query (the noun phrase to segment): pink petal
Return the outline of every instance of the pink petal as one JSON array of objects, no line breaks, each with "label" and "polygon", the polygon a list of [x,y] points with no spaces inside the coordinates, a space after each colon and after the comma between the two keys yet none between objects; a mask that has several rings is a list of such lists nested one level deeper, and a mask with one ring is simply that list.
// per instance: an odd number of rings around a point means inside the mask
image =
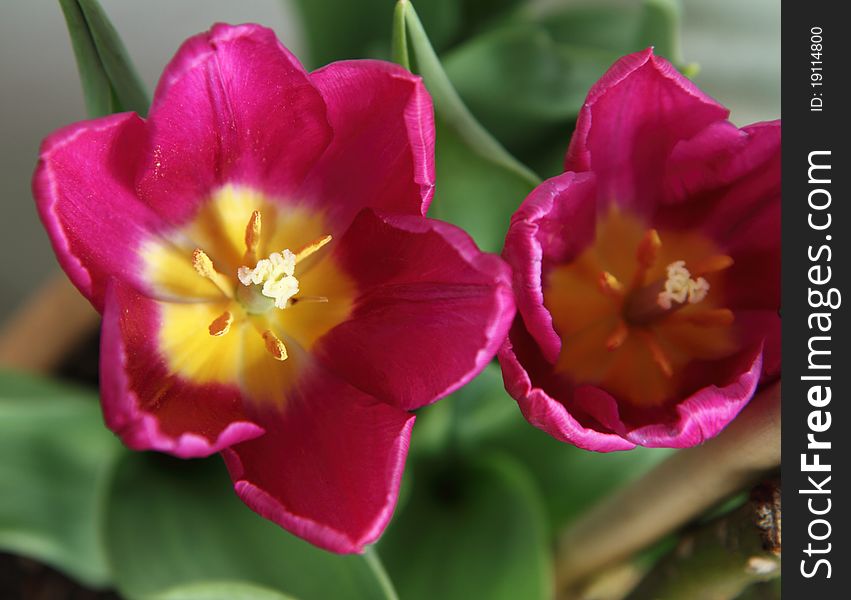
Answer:
[{"label": "pink petal", "polygon": [[191,38],[183,44],[162,75],[149,115],[150,143],[144,174],[139,183],[140,196],[172,222],[181,223],[193,215],[198,205],[209,197],[210,193],[225,183],[244,184],[277,198],[291,199],[307,172],[329,143],[332,132],[326,120],[324,102],[299,62],[277,39],[273,31],[257,25],[232,26],[217,24],[210,31]]},{"label": "pink petal", "polygon": [[434,187],[434,151],[435,129],[431,98],[419,77],[394,64],[373,60],[354,60],[333,63],[312,73],[310,77],[326,104],[333,133],[332,143],[308,177],[300,196],[314,200],[328,212],[339,228],[344,229],[362,208],[369,207],[395,213],[425,215],[432,198]]},{"label": "pink petal", "polygon": [[318,344],[316,355],[335,372],[357,387],[381,400],[406,409],[420,407],[450,393],[472,379],[494,356],[506,333],[514,312],[508,268],[499,257],[480,252],[466,233],[450,224],[421,217],[382,215],[365,209],[356,219],[337,247],[337,258],[360,290],[352,315],[326,335]]},{"label": "pink petal", "polygon": [[540,344],[543,354],[550,362],[555,363],[561,350],[561,339],[554,329],[551,315],[544,305],[543,280],[547,266],[568,261],[578,255],[594,238],[597,206],[595,183],[593,175],[568,172],[544,182],[533,190],[512,217],[503,252],[503,256],[513,270],[513,286],[518,309],[530,334]]},{"label": "pink petal", "polygon": [[[653,55],[652,48],[620,58],[592,88],[580,113],[567,155],[565,166],[566,171],[593,171],[597,177],[600,197],[607,202],[613,201],[640,214],[650,214],[666,192],[664,164],[679,143],[693,138],[709,127],[726,120],[728,111],[701,91],[664,59]],[[716,134],[726,137],[736,134],[722,127]]]},{"label": "pink petal", "polygon": [[156,347],[160,302],[144,297],[130,287],[114,280],[107,286],[101,336],[101,398],[106,424],[130,447],[137,450],[153,449],[183,458],[208,456],[238,442],[257,437],[263,433],[263,429],[246,418],[242,410],[242,398],[237,387],[220,384],[199,385],[170,373]]},{"label": "pink petal", "polygon": [[260,419],[267,433],[256,439],[227,448],[223,454],[238,494],[247,505],[264,517],[316,545],[337,553],[360,552],[381,535],[394,510],[415,416],[378,401],[324,372],[316,372],[305,378],[280,413],[270,410]]},{"label": "pink petal", "polygon": [[725,385],[710,385],[699,390],[678,404],[676,408],[676,417],[674,421],[648,425],[634,429],[624,437],[637,445],[649,447],[664,447],[683,448],[697,445],[717,435],[731,422],[751,399],[758,385],[762,368],[762,350],[759,346],[754,352],[744,352],[735,360],[737,368],[733,368],[740,373]]},{"label": "pink petal", "polygon": [[533,340],[523,326],[521,320],[517,318],[508,338],[498,353],[507,392],[517,401],[524,416],[531,424],[561,441],[570,443],[588,450],[606,452],[631,449],[636,445],[618,434],[601,426],[593,426],[594,418],[590,415],[582,421],[566,407],[565,401],[572,397],[574,390],[567,384],[557,381],[552,371],[552,365],[545,360]]},{"label": "pink petal", "polygon": [[33,178],[33,192],[39,213],[60,263],[74,284],[99,310],[103,310],[105,288],[110,277],[121,279],[141,289],[146,286],[140,279],[140,259],[134,250],[147,238],[163,227],[160,218],[134,196],[134,180],[146,137],[144,122],[136,114],[124,113],[74,124],[59,130],[47,138],[42,144],[39,162]]}]

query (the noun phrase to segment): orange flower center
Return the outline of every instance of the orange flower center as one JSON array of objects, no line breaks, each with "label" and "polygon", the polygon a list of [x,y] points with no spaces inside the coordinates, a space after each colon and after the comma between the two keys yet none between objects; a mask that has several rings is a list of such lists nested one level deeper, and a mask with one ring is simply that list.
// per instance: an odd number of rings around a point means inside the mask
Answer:
[{"label": "orange flower center", "polygon": [[545,284],[545,304],[552,316],[554,325],[562,340],[562,348],[556,368],[578,384],[596,385],[635,405],[644,406],[661,405],[675,396],[683,381],[683,372],[692,361],[720,359],[738,350],[732,325],[734,320],[732,311],[722,306],[725,270],[734,263],[730,257],[719,253],[710,240],[696,232],[648,230],[635,218],[614,209],[598,220],[595,240],[578,258],[551,271]]}]

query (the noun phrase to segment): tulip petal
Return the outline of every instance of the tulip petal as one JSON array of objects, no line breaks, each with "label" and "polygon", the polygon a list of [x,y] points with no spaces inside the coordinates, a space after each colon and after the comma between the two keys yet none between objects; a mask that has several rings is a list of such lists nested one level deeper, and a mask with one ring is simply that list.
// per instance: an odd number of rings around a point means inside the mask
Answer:
[{"label": "tulip petal", "polygon": [[435,133],[432,101],[420,78],[394,64],[373,60],[354,60],[333,63],[309,75],[325,101],[334,135],[332,143],[311,173],[300,195],[304,197],[317,199],[340,228],[345,228],[362,208],[369,207],[395,213],[425,215],[432,198],[434,187],[434,149]]},{"label": "tulip petal", "polygon": [[606,452],[631,449],[636,445],[625,439],[619,434],[600,425],[597,420],[598,415],[587,414],[583,421],[558,398],[570,398],[574,391],[567,382],[559,381],[552,371],[552,365],[545,360],[536,344],[524,327],[521,319],[516,319],[509,336],[499,351],[499,359],[507,392],[517,401],[522,413],[528,422],[559,440],[570,443],[587,450]]},{"label": "tulip petal", "polygon": [[561,350],[561,340],[553,326],[551,313],[544,305],[543,287],[547,266],[575,258],[594,237],[597,202],[593,175],[568,172],[543,182],[527,198],[513,216],[506,238],[503,256],[513,269],[513,283],[518,309],[530,334],[540,345],[545,357],[554,364]]},{"label": "tulip petal", "polygon": [[[712,125],[726,120],[729,111],[701,91],[664,59],[654,55],[651,48],[620,58],[591,89],[579,116],[566,158],[565,170],[579,172],[592,170],[597,177],[600,197],[607,202],[613,201],[639,215],[649,215],[667,192],[663,166],[678,143],[691,139]],[[734,132],[719,129],[719,135],[729,135]]]},{"label": "tulip petal", "polygon": [[395,506],[415,416],[369,397],[326,372],[317,372],[304,377],[281,411],[266,411],[260,420],[267,433],[256,439],[227,448],[223,454],[238,494],[247,505],[264,517],[318,546],[339,553],[360,552],[379,537],[388,523]]},{"label": "tulip petal", "polygon": [[290,199],[307,172],[329,143],[331,131],[326,119],[324,103],[299,62],[278,40],[273,31],[256,25],[232,26],[217,24],[210,31],[188,39],[167,67],[156,91],[149,115],[150,142],[144,175],[139,183],[140,196],[173,223],[181,224],[194,215],[199,205],[224,184],[246,185],[276,199]]},{"label": "tulip petal", "polygon": [[107,287],[101,337],[101,394],[106,424],[130,447],[137,450],[153,449],[184,458],[208,456],[238,442],[256,437],[264,433],[261,427],[247,419],[242,410],[243,402],[238,388],[234,385],[213,382],[201,384],[171,373],[156,346],[163,303],[144,297],[132,288],[113,280]]},{"label": "tulip petal", "polygon": [[146,136],[144,122],[135,114],[123,113],[74,124],[52,134],[42,144],[39,162],[33,178],[33,192],[41,219],[47,230],[60,263],[72,281],[98,310],[102,310],[106,285],[111,276],[143,289],[147,286],[141,278],[141,259],[135,250],[164,226],[160,218],[134,195],[134,179]]},{"label": "tulip petal", "polygon": [[635,444],[650,447],[660,447],[683,448],[695,446],[717,435],[731,422],[751,399],[759,383],[762,369],[762,347],[758,346],[754,350],[742,352],[725,366],[727,370],[738,374],[725,384],[705,386],[676,405],[676,418],[672,421],[661,422],[633,429],[624,437]]},{"label": "tulip petal", "polygon": [[360,290],[350,317],[332,330],[317,343],[316,355],[332,370],[360,389],[382,400],[406,409],[418,408],[448,394],[471,380],[493,358],[507,331],[514,313],[509,270],[499,257],[480,252],[468,235],[456,227],[442,222],[420,217],[378,214],[366,209],[355,220],[336,248],[336,259]]}]

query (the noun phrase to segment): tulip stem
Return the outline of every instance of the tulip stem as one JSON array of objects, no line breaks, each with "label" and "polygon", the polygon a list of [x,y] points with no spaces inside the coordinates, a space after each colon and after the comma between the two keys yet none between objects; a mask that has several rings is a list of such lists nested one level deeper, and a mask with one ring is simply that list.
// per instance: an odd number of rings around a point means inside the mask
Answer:
[{"label": "tulip stem", "polygon": [[20,370],[42,373],[48,372],[58,365],[63,359],[82,339],[96,328],[99,317],[97,313],[62,273],[56,273],[47,279],[0,328],[0,366]]},{"label": "tulip stem", "polygon": [[767,472],[780,464],[780,384],[776,383],[757,394],[743,411],[720,435],[700,446],[680,451],[637,480],[623,488],[590,510],[567,528],[560,536],[556,560],[557,589],[568,599],[587,578],[604,568],[620,562],[692,520],[737,492],[751,485]]},{"label": "tulip stem", "polygon": [[658,562],[626,600],[676,600],[686,598],[696,600],[733,600],[754,583],[774,579],[780,575],[780,533],[781,521],[780,488],[777,481],[772,481],[761,485],[754,489],[749,500],[741,507],[705,524],[683,536],[676,547]]},{"label": "tulip stem", "polygon": [[408,0],[398,0],[394,9],[391,47],[392,49],[392,60],[409,71],[411,71],[408,47],[406,27],[406,11],[408,7]]}]

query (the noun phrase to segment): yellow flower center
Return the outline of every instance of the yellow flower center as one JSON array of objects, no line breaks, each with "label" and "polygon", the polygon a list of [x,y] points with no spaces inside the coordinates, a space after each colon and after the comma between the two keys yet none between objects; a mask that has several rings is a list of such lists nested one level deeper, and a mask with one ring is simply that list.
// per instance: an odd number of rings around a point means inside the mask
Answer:
[{"label": "yellow flower center", "polygon": [[323,335],[348,318],[354,303],[355,285],[331,253],[321,252],[331,240],[323,213],[296,202],[282,203],[246,186],[227,185],[215,191],[191,221],[166,237],[149,240],[140,250],[147,279],[159,297],[169,300],[160,304],[158,319],[158,346],[169,372],[199,384],[218,383],[238,386],[259,401],[282,404],[303,369],[311,362],[310,349]]},{"label": "yellow flower center", "polygon": [[[237,299],[248,314],[263,314],[272,308],[285,309],[298,301],[327,302],[327,297],[298,297],[299,282],[295,275],[296,265],[318,251],[332,240],[332,236],[326,235],[308,244],[296,253],[288,249],[271,253],[269,257],[256,261],[255,267],[240,266],[236,271],[237,280],[242,286],[234,286],[228,278],[216,270],[211,259],[202,249],[196,248],[192,255],[193,266],[198,274],[212,282],[225,296]],[[262,232],[262,214],[256,209],[250,216],[245,232],[245,251],[243,260],[250,263],[255,262]],[[268,351],[275,359],[283,361],[289,357],[284,342],[268,328],[261,333]],[[233,314],[228,310],[216,317],[208,327],[210,335],[218,337],[227,334],[233,321]]]},{"label": "yellow flower center", "polygon": [[674,397],[684,378],[684,372],[692,361],[719,359],[730,355],[739,349],[732,328],[733,312],[719,305],[724,289],[723,272],[734,263],[730,257],[719,253],[710,240],[696,232],[646,230],[639,220],[615,210],[599,219],[594,242],[576,259],[551,271],[545,284],[545,303],[553,318],[553,323],[562,340],[562,349],[555,368],[579,384],[596,385],[635,405],[660,405]]}]

